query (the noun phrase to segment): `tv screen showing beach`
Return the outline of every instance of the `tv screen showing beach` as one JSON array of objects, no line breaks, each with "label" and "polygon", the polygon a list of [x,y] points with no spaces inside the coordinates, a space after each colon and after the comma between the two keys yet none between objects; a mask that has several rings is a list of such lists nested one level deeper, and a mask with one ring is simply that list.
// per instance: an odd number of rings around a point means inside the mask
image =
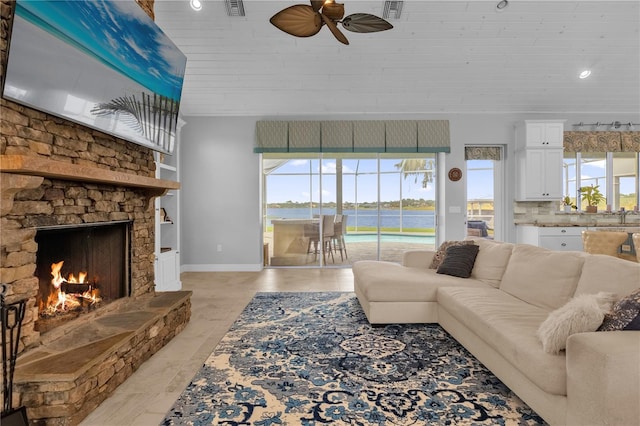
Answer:
[{"label": "tv screen showing beach", "polygon": [[133,0],[119,1],[100,0],[86,1],[71,0],[65,1],[16,0],[3,97],[39,110],[53,114],[170,155],[174,151],[181,93],[186,62],[186,57]]}]

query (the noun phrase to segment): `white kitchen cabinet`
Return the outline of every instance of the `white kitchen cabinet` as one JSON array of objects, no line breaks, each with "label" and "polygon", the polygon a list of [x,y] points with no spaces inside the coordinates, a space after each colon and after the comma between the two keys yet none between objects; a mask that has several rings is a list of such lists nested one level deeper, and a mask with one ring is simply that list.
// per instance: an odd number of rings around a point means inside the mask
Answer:
[{"label": "white kitchen cabinet", "polygon": [[563,141],[564,120],[547,121],[528,120],[516,126],[516,201],[547,201],[560,200],[563,195],[562,187]]},{"label": "white kitchen cabinet", "polygon": [[563,148],[564,120],[526,120],[517,126],[516,131],[516,136],[517,140],[516,149],[537,148]]},{"label": "white kitchen cabinet", "polygon": [[563,195],[562,188],[562,173],[563,151],[552,149],[527,149],[516,153],[517,173],[516,200],[521,201],[551,201],[561,199]]},{"label": "white kitchen cabinet", "polygon": [[564,227],[547,226],[543,227],[532,225],[519,225],[516,227],[517,235],[517,243],[529,244],[553,250],[564,251],[583,251],[582,236],[582,231],[588,229],[587,227],[572,226]]},{"label": "white kitchen cabinet", "polygon": [[[170,190],[164,196],[155,198],[155,291],[175,291],[181,289],[180,270],[180,190]],[[173,155],[164,155],[156,154],[156,178],[173,181],[179,181],[178,162],[178,148],[176,147]]]}]

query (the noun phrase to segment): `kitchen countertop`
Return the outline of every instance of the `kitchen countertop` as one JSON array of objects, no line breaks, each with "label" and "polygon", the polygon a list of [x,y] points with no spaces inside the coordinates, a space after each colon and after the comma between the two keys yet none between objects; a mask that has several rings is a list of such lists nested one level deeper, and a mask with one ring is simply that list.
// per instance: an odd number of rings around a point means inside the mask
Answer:
[{"label": "kitchen countertop", "polygon": [[640,232],[640,223],[614,224],[599,224],[577,223],[538,223],[534,222],[532,223],[521,223],[515,224],[519,226],[522,225],[542,227],[583,227],[596,228],[600,230],[617,230],[629,232]]}]

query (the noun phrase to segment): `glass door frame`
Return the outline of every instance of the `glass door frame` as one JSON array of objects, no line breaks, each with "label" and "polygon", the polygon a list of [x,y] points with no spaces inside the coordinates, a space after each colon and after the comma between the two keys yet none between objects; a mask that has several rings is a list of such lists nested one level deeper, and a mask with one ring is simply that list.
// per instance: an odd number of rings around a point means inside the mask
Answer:
[{"label": "glass door frame", "polygon": [[[375,161],[375,166],[365,167],[363,172],[359,174],[359,163],[355,166],[356,170],[351,173],[353,180],[350,191],[356,192],[351,195],[352,201],[348,201],[347,205],[352,203],[356,213],[363,203],[369,204],[369,208],[375,208],[375,211],[369,212],[374,216],[369,219],[375,221],[375,260],[380,259],[383,254],[382,240],[383,232],[381,208],[388,201],[381,199],[384,193],[382,188],[383,178],[381,169],[383,160],[388,159],[394,161],[393,166],[398,168],[396,171],[389,165],[385,166],[387,175],[392,172],[397,172],[399,187],[395,190],[399,195],[399,200],[392,200],[394,207],[388,207],[394,209],[399,208],[400,225],[397,232],[407,229],[419,229],[421,225],[416,228],[416,223],[424,223],[429,228],[430,221],[422,222],[422,219],[410,217],[411,220],[407,222],[407,227],[403,227],[404,221],[403,199],[406,198],[404,190],[405,185],[409,188],[416,183],[405,184],[408,175],[403,172],[404,168],[399,167],[400,162],[404,165],[404,159],[409,159],[414,158],[423,159],[427,161],[424,166],[425,173],[431,173],[433,185],[432,194],[424,196],[418,191],[415,196],[410,196],[411,199],[426,199],[427,202],[432,201],[435,206],[433,213],[433,239],[437,238],[438,228],[438,214],[439,200],[438,195],[440,192],[438,186],[440,185],[437,165],[439,164],[440,159],[440,155],[428,154],[410,154],[402,153],[392,154],[388,153],[384,154],[380,153],[349,153],[345,155],[344,153],[319,153],[315,154],[305,153],[300,153],[299,156],[291,153],[281,154],[269,154],[265,159],[265,154],[261,154],[261,168],[262,170],[260,183],[261,187],[261,206],[263,229],[263,243],[267,243],[269,220],[269,204],[276,202],[269,200],[268,193],[269,190],[267,180],[270,172],[265,171],[265,160],[271,159],[276,160],[284,160],[283,163],[287,161],[294,160],[298,158],[307,160],[311,162],[308,169],[308,175],[301,173],[309,182],[310,194],[308,199],[309,207],[309,217],[316,213],[315,209],[319,209],[318,211],[320,215],[325,213],[327,200],[323,190],[328,189],[326,177],[331,174],[336,182],[335,189],[336,194],[336,209],[335,213],[339,214],[345,207],[345,203],[344,198],[349,198],[349,194],[345,192],[341,189],[344,185],[345,174],[340,166],[338,159],[344,160],[354,159],[360,161]],[[375,201],[366,201],[371,196],[364,198],[364,201],[358,200],[359,193],[358,185],[363,183],[358,178],[362,174],[375,174],[375,183],[376,187],[375,194]],[[334,265],[329,262],[325,265],[320,258],[317,262],[294,265],[285,265],[281,264],[274,266],[285,266],[291,267],[295,266],[312,267],[349,267],[352,262],[350,257],[346,264],[338,264]],[[334,174],[331,170],[328,174],[325,170],[327,160],[336,162]],[[367,231],[369,225],[365,223],[363,231]],[[317,170],[314,171],[313,163],[318,164]],[[352,224],[356,218],[354,213],[354,218],[348,221]],[[425,211],[425,219],[428,219],[429,213]],[[418,175],[423,172],[421,168],[417,173],[412,173]],[[263,250],[263,257],[270,255]],[[341,178],[340,186],[337,183],[337,178]],[[393,230],[396,225],[391,224],[391,229]],[[275,265],[267,265],[268,262],[264,262],[265,266],[273,266]],[[277,169],[282,165],[277,165],[273,170]],[[369,185],[373,183],[373,180],[369,180]],[[316,202],[320,204],[316,207],[314,206]],[[422,202],[418,204],[425,208]],[[405,240],[399,238],[400,243]],[[418,183],[418,177],[414,180]],[[427,166],[431,161],[432,165]],[[332,199],[329,203],[334,203]],[[275,245],[274,241],[271,248]],[[334,166],[330,163],[330,167]],[[273,234],[269,237],[273,238]],[[370,238],[374,238],[372,234]],[[341,205],[337,204],[340,201]]]},{"label": "glass door frame", "polygon": [[[493,211],[494,233],[493,238],[497,241],[504,241],[507,235],[506,212],[507,203],[506,200],[506,164],[505,157],[507,149],[505,145],[495,145],[469,144],[464,147],[485,147],[500,148],[500,160],[491,160],[493,163]],[[467,178],[464,191],[465,206],[468,206],[468,183],[469,173],[466,162],[474,160],[465,160],[465,172],[464,174]],[[465,227],[469,218],[465,214]]]}]

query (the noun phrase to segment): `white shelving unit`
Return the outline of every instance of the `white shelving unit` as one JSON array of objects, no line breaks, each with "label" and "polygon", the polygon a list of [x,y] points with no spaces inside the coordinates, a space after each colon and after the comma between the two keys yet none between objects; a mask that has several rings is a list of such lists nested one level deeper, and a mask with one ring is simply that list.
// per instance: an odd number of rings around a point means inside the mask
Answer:
[{"label": "white shelving unit", "polygon": [[[155,291],[175,291],[181,289],[180,272],[180,190],[169,190],[164,196],[155,198]],[[178,166],[178,148],[176,148],[173,155],[155,153],[156,165],[156,178],[174,181],[180,181]]]}]

